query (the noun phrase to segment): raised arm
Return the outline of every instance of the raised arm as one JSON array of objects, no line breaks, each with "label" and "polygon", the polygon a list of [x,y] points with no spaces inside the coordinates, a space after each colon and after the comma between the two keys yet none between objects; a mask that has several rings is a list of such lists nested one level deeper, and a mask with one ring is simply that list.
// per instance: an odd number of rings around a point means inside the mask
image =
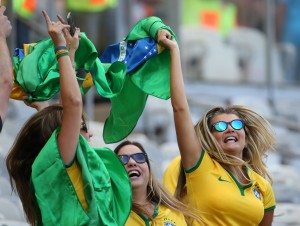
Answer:
[{"label": "raised arm", "polygon": [[175,126],[178,144],[181,155],[182,163],[185,169],[189,169],[195,166],[199,159],[201,154],[201,147],[195,132],[193,122],[191,117],[189,108],[185,92],[184,82],[182,72],[180,54],[179,48],[175,40],[172,39],[170,33],[166,30],[159,30],[158,35],[158,43],[170,50],[171,58],[171,73],[170,77],[171,99],[173,110]]},{"label": "raised arm", "polygon": [[[1,0],[0,1],[0,114],[2,122],[3,123],[6,117],[7,110],[8,106],[9,98],[13,83],[13,75],[11,58],[9,52],[9,51],[6,40],[9,35],[10,35],[12,28],[11,24],[7,17],[3,15],[6,9],[4,6],[1,6]],[[1,132],[1,127],[0,130]]]},{"label": "raised arm", "polygon": [[[61,102],[63,106],[63,114],[61,130],[58,136],[58,143],[60,151],[61,157],[65,164],[69,164],[74,158],[79,138],[82,114],[82,98],[74,69],[73,69],[71,61],[69,55],[61,55],[56,51],[58,57],[58,61],[60,76],[60,88]],[[65,25],[60,22],[52,22],[44,10],[43,12],[48,28],[48,32],[51,37],[56,48],[57,49],[63,48],[67,46],[66,39],[68,40],[70,35],[68,29],[69,25]],[[77,29],[74,36],[79,41],[79,29]]]}]

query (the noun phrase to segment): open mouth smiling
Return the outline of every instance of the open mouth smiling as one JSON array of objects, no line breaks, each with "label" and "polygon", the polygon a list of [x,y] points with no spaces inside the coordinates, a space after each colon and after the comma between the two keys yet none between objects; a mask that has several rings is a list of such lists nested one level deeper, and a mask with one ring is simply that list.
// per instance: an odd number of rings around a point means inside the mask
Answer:
[{"label": "open mouth smiling", "polygon": [[133,171],[129,171],[128,174],[130,178],[134,177],[138,177],[142,174],[137,170],[131,170]]},{"label": "open mouth smiling", "polygon": [[232,142],[236,142],[239,140],[237,138],[233,136],[231,136],[227,137],[224,141],[224,143]]}]

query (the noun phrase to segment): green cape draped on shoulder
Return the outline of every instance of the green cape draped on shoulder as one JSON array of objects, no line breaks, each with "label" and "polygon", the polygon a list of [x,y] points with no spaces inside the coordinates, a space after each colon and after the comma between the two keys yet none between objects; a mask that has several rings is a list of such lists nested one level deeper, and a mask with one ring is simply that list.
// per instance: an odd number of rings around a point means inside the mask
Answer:
[{"label": "green cape draped on shoulder", "polygon": [[35,160],[32,168],[31,185],[31,189],[36,201],[36,209],[38,217],[38,225],[56,226],[59,225],[82,225],[117,226],[124,225],[130,212],[131,206],[131,187],[127,172],[123,165],[114,152],[107,148],[95,149],[91,147],[82,136],[80,136],[76,154],[76,158],[81,167],[84,190],[85,197],[89,207],[87,211],[83,209],[75,191],[59,152],[57,142],[57,129],[48,141]]}]

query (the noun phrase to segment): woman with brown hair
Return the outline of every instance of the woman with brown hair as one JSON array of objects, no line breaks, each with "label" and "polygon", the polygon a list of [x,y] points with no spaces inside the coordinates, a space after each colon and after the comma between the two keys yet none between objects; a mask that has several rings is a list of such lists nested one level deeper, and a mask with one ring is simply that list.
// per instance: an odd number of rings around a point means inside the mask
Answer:
[{"label": "woman with brown hair", "polygon": [[[85,123],[82,111],[82,98],[74,69],[72,65],[79,42],[79,31],[77,27],[74,36],[70,36],[69,26],[59,21],[57,22],[51,21],[46,12],[43,12],[48,28],[48,32],[52,39],[58,64],[58,69],[60,73],[60,89],[61,105],[51,105],[42,109],[32,116],[25,124],[18,135],[7,157],[6,164],[13,189],[19,194],[28,222],[32,225],[105,225],[118,226],[124,224],[128,216],[130,209],[131,192],[128,176],[123,166],[111,150],[107,149],[95,149],[89,146],[87,140],[90,136]],[[122,195],[122,191],[128,191],[127,197]]]},{"label": "woman with brown hair", "polygon": [[125,225],[128,226],[137,226],[158,225],[165,226],[163,225],[183,226],[188,225],[185,220],[185,216],[196,219],[200,225],[201,221],[195,210],[186,206],[171,195],[161,183],[157,180],[152,171],[148,156],[145,150],[141,144],[137,142],[128,141],[124,141],[117,146],[114,151],[119,157],[121,161],[124,165],[128,173],[130,179],[132,190],[132,209],[128,219]]}]

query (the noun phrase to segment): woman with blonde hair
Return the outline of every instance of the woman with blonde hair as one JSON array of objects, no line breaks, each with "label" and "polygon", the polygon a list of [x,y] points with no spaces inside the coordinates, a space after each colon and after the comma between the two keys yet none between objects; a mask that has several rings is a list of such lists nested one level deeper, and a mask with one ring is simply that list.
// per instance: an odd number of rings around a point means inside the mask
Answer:
[{"label": "woman with blonde hair", "polygon": [[[177,139],[181,157],[180,164],[178,158],[173,164],[181,165],[184,171],[179,178],[177,186],[176,196],[184,200],[186,204],[201,211],[201,217],[206,225],[241,225],[245,226],[250,225],[271,226],[275,205],[274,194],[270,183],[266,180],[270,178],[263,160],[268,150],[272,149],[275,142],[275,136],[271,126],[265,119],[256,112],[243,106],[216,107],[208,111],[194,128],[185,92],[180,59],[180,53],[177,43],[171,38],[169,33],[165,31],[160,40],[160,44],[169,49],[171,54],[171,74],[170,78],[171,96]],[[168,184],[167,175],[164,182]],[[195,222],[191,225],[200,225]]]}]

